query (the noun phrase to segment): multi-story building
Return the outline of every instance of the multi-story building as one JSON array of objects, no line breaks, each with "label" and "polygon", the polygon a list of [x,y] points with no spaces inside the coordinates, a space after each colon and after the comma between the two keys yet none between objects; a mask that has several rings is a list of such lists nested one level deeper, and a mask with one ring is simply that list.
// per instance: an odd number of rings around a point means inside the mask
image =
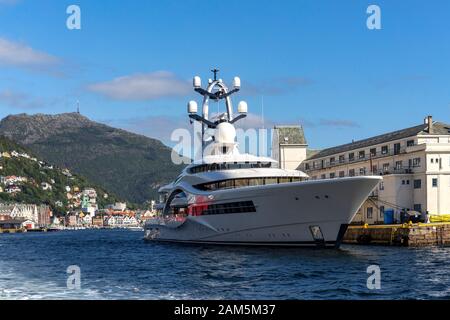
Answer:
[{"label": "multi-story building", "polygon": [[347,144],[325,149],[308,158],[300,165],[299,169],[304,171],[313,179],[329,179],[361,175],[383,175],[383,180],[361,208],[354,219],[354,223],[382,223],[385,217],[385,211],[393,212],[394,220],[399,222],[401,213],[405,211],[416,211],[424,214],[433,215],[450,214],[450,125],[438,122],[433,122],[432,117],[428,115],[423,124]]},{"label": "multi-story building", "polygon": [[7,215],[14,219],[25,220],[29,220],[40,226],[46,226],[50,224],[50,218],[52,214],[49,205],[22,204],[19,204],[0,204],[0,215]]},{"label": "multi-story building", "polygon": [[275,126],[274,128],[272,142],[272,157],[278,161],[280,168],[285,169],[291,169],[295,170],[307,157],[307,144],[302,126]]},{"label": "multi-story building", "polygon": [[91,188],[87,188],[83,190],[81,202],[82,211],[88,214],[92,217],[94,216],[96,211],[98,210],[97,201],[97,193],[95,189]]}]

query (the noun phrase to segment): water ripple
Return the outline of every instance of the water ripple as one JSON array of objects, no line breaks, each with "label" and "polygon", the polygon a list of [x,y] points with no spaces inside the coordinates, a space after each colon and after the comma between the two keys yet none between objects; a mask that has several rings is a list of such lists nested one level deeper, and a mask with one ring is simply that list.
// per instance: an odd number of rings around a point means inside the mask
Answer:
[{"label": "water ripple", "polygon": [[[450,299],[450,275],[448,263],[450,256],[450,248],[409,248],[344,246],[339,250],[328,250],[285,248],[255,248],[200,246],[149,243],[143,242],[141,233],[122,230],[85,230],[50,233],[10,234],[0,234],[0,299]],[[380,265],[382,277],[380,290],[369,290],[366,286],[368,265]],[[66,270],[69,265],[78,265],[81,269],[81,290],[69,290],[66,286],[67,275]]]}]

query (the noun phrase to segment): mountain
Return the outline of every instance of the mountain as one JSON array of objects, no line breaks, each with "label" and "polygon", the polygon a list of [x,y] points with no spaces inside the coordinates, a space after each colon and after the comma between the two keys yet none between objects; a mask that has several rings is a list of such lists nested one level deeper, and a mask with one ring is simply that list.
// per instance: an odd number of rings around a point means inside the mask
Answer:
[{"label": "mountain", "polygon": [[97,202],[100,208],[106,205],[121,200],[102,188],[97,186],[84,177],[79,175],[72,174],[69,170],[59,168],[43,161],[33,154],[33,152],[17,144],[5,137],[0,136],[0,203],[10,203],[47,204],[51,206],[54,213],[61,215],[71,209],[80,208],[80,202],[81,192],[86,188],[95,188],[97,195]]},{"label": "mountain", "polygon": [[173,164],[171,160],[171,149],[164,145],[160,141],[95,122],[78,113],[65,113],[54,115],[37,114],[33,115],[21,114],[8,116],[0,121],[0,134],[30,149],[40,157],[49,162],[69,169],[76,173],[83,175],[97,184],[131,202],[141,203],[152,198],[156,198],[158,187],[177,177],[182,167]]}]

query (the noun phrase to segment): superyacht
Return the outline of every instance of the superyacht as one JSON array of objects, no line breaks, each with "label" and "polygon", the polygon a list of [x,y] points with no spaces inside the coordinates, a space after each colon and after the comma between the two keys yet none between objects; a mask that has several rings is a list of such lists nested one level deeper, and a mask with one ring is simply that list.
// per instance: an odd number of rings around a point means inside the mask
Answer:
[{"label": "superyacht", "polygon": [[[188,105],[189,119],[200,122],[202,127],[202,141],[201,156],[186,167],[173,182],[159,189],[160,199],[158,216],[146,222],[144,229],[145,240],[184,243],[234,245],[301,246],[339,247],[348,225],[360,207],[382,178],[377,176],[363,176],[316,180],[309,180],[307,175],[302,171],[281,169],[276,161],[270,158],[240,153],[237,149],[235,123],[246,117],[248,110],[247,103],[243,101],[239,102],[235,116],[230,96],[240,90],[241,82],[238,76],[234,78],[232,90],[228,88],[222,80],[217,78],[214,69],[214,79],[209,80],[205,90],[201,85],[201,80],[197,75],[193,80],[194,90],[204,96],[200,115],[196,101],[190,101]],[[209,118],[209,102],[225,100],[226,112]]]}]

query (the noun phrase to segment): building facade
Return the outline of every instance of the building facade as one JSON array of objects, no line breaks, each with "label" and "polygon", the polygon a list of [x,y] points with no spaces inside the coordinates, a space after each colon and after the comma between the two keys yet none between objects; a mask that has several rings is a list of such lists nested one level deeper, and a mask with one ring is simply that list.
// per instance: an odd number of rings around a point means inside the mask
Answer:
[{"label": "building facade", "polygon": [[392,214],[393,222],[400,222],[400,217],[403,212],[410,211],[415,211],[425,215],[439,215],[450,214],[450,139],[450,125],[433,121],[431,115],[425,119],[423,124],[409,128],[323,150],[308,158],[298,168],[307,173],[311,179],[330,179],[361,175],[382,175],[383,179],[355,216],[353,223],[383,223],[388,212]]},{"label": "building facade", "polygon": [[307,153],[307,144],[302,126],[275,126],[273,131],[272,146],[272,158],[278,161],[280,169],[290,169],[294,170],[306,159]]},{"label": "building facade", "polygon": [[0,215],[5,215],[9,216],[14,219],[23,220],[29,220],[34,222],[38,226],[46,226],[50,224],[50,220],[52,213],[50,207],[46,205],[24,204],[0,204]]}]

